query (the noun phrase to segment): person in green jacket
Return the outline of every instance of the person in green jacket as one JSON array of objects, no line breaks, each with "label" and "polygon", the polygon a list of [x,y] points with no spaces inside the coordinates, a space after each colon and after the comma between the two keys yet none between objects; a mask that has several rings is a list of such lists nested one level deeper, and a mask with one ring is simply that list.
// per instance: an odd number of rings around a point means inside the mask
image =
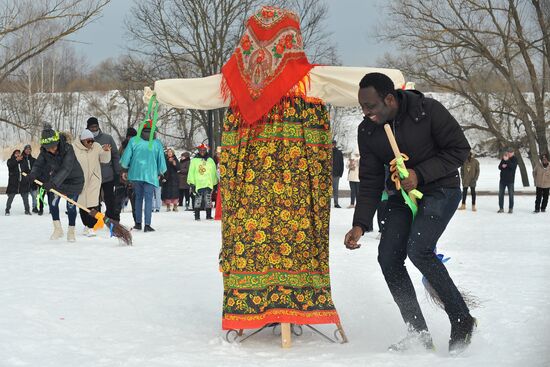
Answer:
[{"label": "person in green jacket", "polygon": [[217,169],[216,164],[212,158],[208,155],[208,146],[204,144],[200,144],[197,148],[199,153],[191,160],[188,173],[187,181],[191,188],[191,191],[195,197],[195,220],[200,220],[200,211],[203,207],[206,211],[206,219],[213,219],[211,215],[212,201],[212,192],[215,186],[218,182]]},{"label": "person in green jacket", "polygon": [[163,146],[159,139],[154,138],[150,140],[151,129],[151,125],[150,121],[145,121],[140,136],[136,136],[130,140],[120,160],[120,164],[124,171],[122,172],[121,177],[123,181],[130,181],[134,190],[135,200],[134,215],[135,213],[135,224],[134,229],[142,230],[142,214],[143,202],[145,201],[144,209],[145,225],[143,228],[144,232],[151,232],[155,230],[151,227],[153,191],[155,187],[159,187],[159,175],[163,175],[167,169]]}]

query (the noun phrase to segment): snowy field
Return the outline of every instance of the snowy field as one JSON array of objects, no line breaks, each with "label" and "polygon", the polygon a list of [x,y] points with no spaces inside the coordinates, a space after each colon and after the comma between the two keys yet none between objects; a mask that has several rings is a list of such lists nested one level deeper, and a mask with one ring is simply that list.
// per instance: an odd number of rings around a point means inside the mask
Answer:
[{"label": "snowy field", "polygon": [[[410,263],[409,268],[436,346],[436,352],[416,351],[399,354],[387,352],[386,347],[404,336],[405,328],[377,264],[377,242],[373,233],[365,235],[361,249],[352,252],[343,247],[343,238],[350,225],[354,210],[333,208],[330,239],[333,297],[349,340],[348,345],[332,344],[306,330],[301,337],[294,337],[292,349],[281,350],[280,339],[266,330],[241,344],[227,344],[221,326],[222,283],[217,261],[220,244],[220,222],[207,221],[195,222],[191,212],[155,213],[152,224],[158,231],[153,233],[134,232],[134,247],[122,247],[103,230],[95,239],[78,235],[76,243],[49,240],[51,221],[49,215],[25,217],[19,197],[15,199],[11,217],[0,216],[0,366],[71,367],[135,366],[139,367],[204,366],[382,366],[534,367],[550,366],[550,299],[548,284],[550,277],[550,241],[547,235],[550,213],[532,215],[534,196],[516,196],[515,214],[497,214],[497,196],[483,196],[478,198],[478,212],[457,212],[439,245],[439,250],[452,259],[446,264],[456,283],[481,299],[482,307],[471,311],[480,323],[470,348],[459,357],[450,357],[446,349],[450,326],[444,312],[434,307],[425,299],[420,275]],[[125,212],[122,223],[131,224],[131,213]],[[331,335],[334,327],[323,325],[318,327]],[[5,207],[6,195],[0,195],[0,209]],[[78,218],[77,232],[81,234],[82,226]],[[65,230],[67,220],[61,217]]]}]

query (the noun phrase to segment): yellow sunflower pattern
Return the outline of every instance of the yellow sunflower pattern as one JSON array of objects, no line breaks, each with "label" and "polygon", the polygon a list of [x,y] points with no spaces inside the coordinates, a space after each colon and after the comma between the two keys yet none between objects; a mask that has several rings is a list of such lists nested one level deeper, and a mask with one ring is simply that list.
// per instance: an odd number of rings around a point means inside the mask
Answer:
[{"label": "yellow sunflower pattern", "polygon": [[291,97],[271,110],[264,122],[252,127],[241,126],[239,115],[229,110],[224,118],[220,167],[223,212],[222,217],[222,231],[223,243],[220,255],[220,264],[224,276],[223,329],[256,328],[272,322],[289,322],[302,324],[331,323],[339,322],[331,296],[329,270],[329,225],[332,157],[329,117],[326,107],[319,101],[306,100],[301,97]]}]

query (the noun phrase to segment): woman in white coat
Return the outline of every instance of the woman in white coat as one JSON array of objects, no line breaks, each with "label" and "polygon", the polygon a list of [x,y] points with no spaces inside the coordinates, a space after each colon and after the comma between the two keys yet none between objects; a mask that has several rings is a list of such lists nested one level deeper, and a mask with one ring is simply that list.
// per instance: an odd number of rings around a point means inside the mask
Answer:
[{"label": "woman in white coat", "polygon": [[[93,209],[100,210],[99,203],[99,196],[102,179],[100,163],[108,163],[111,158],[110,150],[111,146],[106,144],[102,146],[98,143],[94,141],[93,133],[85,128],[80,135],[80,139],[76,140],[73,144],[76,157],[82,168],[85,180],[83,189],[78,199],[78,203],[89,209]],[[80,208],[80,217],[85,227],[84,234],[90,236],[95,235],[93,228],[97,220],[92,217],[85,211]]]},{"label": "woman in white coat", "polygon": [[347,166],[348,170],[348,180],[350,185],[351,195],[351,199],[350,204],[347,208],[354,208],[359,189],[359,162],[360,156],[358,152],[354,151],[350,156],[348,160]]}]

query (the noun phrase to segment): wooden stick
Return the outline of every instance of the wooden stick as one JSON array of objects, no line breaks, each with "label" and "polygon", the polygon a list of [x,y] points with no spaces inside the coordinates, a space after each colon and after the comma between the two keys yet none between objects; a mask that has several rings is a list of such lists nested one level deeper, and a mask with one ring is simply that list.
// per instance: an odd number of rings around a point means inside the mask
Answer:
[{"label": "wooden stick", "polygon": [[394,154],[395,158],[401,158],[401,153],[398,147],[395,137],[391,128],[389,124],[384,124],[384,129],[388,138],[391,147]]},{"label": "wooden stick", "polygon": [[290,323],[281,323],[281,330],[282,344],[282,348],[290,348],[291,346],[291,330]]},{"label": "wooden stick", "polygon": [[342,338],[342,344],[344,343],[348,343],[348,340],[343,328],[340,323],[337,323],[336,325],[337,329],[340,334]]},{"label": "wooden stick", "polygon": [[[85,207],[63,194],[52,188],[49,191],[64,199],[70,203],[85,211],[90,214],[91,210]],[[43,187],[43,183],[37,179],[35,179],[34,182]],[[27,176],[27,174],[23,172],[22,174],[23,176]]]}]

